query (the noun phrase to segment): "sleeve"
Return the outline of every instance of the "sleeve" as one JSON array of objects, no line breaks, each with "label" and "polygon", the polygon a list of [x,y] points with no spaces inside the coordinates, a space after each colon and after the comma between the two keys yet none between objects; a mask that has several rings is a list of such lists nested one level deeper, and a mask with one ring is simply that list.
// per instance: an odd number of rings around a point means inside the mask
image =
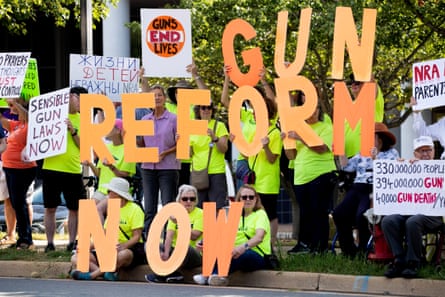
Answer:
[{"label": "sleeve", "polygon": [[422,116],[421,112],[413,112],[413,128],[415,135],[416,138],[425,135],[430,136],[432,136],[428,133],[426,124]]}]

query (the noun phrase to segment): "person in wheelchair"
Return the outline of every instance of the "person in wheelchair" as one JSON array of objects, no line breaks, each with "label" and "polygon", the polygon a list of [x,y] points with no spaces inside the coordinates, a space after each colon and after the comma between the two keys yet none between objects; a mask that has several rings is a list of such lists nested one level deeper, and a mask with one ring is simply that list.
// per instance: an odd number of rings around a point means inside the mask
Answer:
[{"label": "person in wheelchair", "polygon": [[[427,231],[432,232],[441,228],[443,224],[443,220],[441,216],[427,216],[419,214],[415,215],[407,215],[394,214],[383,217],[381,225],[384,236],[394,256],[394,261],[390,263],[384,275],[389,278],[401,277],[408,278],[414,278],[418,276],[418,270],[420,266],[420,262],[422,257],[422,237]],[[420,136],[414,140],[414,160],[433,160],[435,155],[433,139],[429,136]]]},{"label": "person in wheelchair", "polygon": [[370,194],[372,193],[373,159],[382,159],[395,160],[399,158],[399,154],[397,150],[392,147],[396,142],[395,136],[390,132],[385,124],[376,121],[375,126],[375,147],[372,148],[370,158],[357,154],[348,160],[345,156],[340,156],[340,162],[342,169],[347,172],[356,172],[356,176],[353,184],[346,194],[344,198],[334,210],[332,215],[336,226],[341,250],[343,255],[350,257],[355,257],[358,252],[366,252],[368,239],[371,235],[368,225],[368,221],[363,215],[366,210],[370,208]]}]

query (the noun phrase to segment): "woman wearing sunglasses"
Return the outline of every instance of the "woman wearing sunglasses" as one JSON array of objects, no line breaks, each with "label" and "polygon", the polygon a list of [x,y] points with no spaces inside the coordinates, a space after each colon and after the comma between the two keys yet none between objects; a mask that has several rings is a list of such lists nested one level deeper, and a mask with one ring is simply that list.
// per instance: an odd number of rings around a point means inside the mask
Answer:
[{"label": "woman wearing sunglasses", "polygon": [[[253,186],[246,184],[241,186],[235,198],[235,201],[244,203],[242,212],[235,240],[235,245],[232,251],[232,258],[229,270],[229,274],[239,270],[249,272],[266,268],[266,264],[264,256],[271,254],[271,244],[270,225],[268,217],[262,205],[260,197]],[[228,278],[219,276],[218,277],[216,269],[214,272],[209,278],[205,277],[201,274],[195,275],[193,278],[197,284],[208,284],[214,286],[228,286]]]},{"label": "woman wearing sunglasses", "polygon": [[[202,265],[202,257],[201,252],[196,249],[197,245],[201,245],[203,226],[203,213],[202,209],[197,207],[198,200],[196,188],[190,185],[181,185],[178,190],[177,200],[188,212],[191,225],[191,235],[189,248],[180,269],[192,269]],[[178,227],[176,219],[171,216],[168,222],[166,234],[163,246],[161,252],[161,257],[164,261],[168,260],[175,247],[178,233]],[[166,276],[162,276],[154,274],[147,274],[145,277],[148,282],[166,283],[164,282],[172,283],[183,282],[184,277],[180,272],[176,271],[171,274]]]}]

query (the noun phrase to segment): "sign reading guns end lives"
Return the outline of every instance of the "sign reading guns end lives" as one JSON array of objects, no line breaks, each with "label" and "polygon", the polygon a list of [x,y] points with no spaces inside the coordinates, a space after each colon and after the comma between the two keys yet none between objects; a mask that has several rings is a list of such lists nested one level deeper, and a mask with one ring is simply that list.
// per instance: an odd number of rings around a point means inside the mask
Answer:
[{"label": "sign reading guns end lives", "polygon": [[418,161],[411,163],[409,161],[375,160],[373,170],[373,201],[374,213],[377,215],[386,215],[395,214],[410,215],[421,214],[433,216],[441,216],[445,215],[445,192],[444,188],[445,170],[445,160],[438,160]]}]

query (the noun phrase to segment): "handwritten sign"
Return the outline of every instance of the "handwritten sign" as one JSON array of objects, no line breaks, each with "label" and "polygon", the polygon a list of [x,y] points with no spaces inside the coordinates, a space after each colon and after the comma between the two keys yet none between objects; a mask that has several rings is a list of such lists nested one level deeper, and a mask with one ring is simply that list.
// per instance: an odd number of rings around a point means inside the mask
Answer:
[{"label": "handwritten sign", "polygon": [[40,95],[39,79],[38,75],[37,60],[34,58],[30,58],[29,61],[24,80],[23,85],[21,92],[21,97],[27,101],[28,101],[33,97]]},{"label": "handwritten sign", "polygon": [[140,60],[135,58],[99,56],[70,54],[70,87],[79,86],[86,88],[89,93],[105,94],[114,101],[120,101],[120,95],[126,93],[138,93],[139,89],[139,78]]},{"label": "handwritten sign", "polygon": [[186,71],[186,66],[192,63],[192,42],[191,27],[190,10],[184,9],[141,9],[142,53],[142,63],[145,70],[144,75],[148,77],[191,77],[191,74]]},{"label": "handwritten sign", "polygon": [[25,52],[23,53],[0,53],[0,97],[7,98],[16,98],[20,96],[21,91],[27,68],[31,52]]},{"label": "handwritten sign", "polygon": [[67,128],[64,120],[68,118],[69,98],[69,88],[65,88],[60,90],[32,98],[29,104],[29,113],[28,117],[29,121],[26,151],[30,160],[36,160],[61,154],[66,151],[67,139]]},{"label": "handwritten sign", "polygon": [[413,108],[415,110],[420,110],[445,105],[445,59],[437,59],[439,60],[434,60],[423,62],[413,64],[413,92],[412,96],[416,99],[417,103]]},{"label": "handwritten sign", "polygon": [[435,216],[441,216],[445,215],[445,193],[444,189],[445,169],[445,161],[439,160],[417,161],[413,163],[405,161],[374,160],[373,189],[374,214],[381,215],[397,214],[408,215],[421,214]]}]

